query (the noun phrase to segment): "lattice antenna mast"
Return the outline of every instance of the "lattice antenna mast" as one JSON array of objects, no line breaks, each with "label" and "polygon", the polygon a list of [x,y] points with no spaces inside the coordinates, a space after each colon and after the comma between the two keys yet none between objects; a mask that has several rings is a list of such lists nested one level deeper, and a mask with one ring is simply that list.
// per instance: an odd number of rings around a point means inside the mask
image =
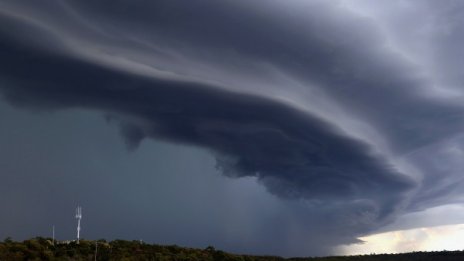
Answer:
[{"label": "lattice antenna mast", "polygon": [[76,216],[75,216],[78,222],[77,227],[77,244],[79,244],[80,233],[81,227],[80,228],[80,223],[82,216],[82,209],[79,205],[76,209]]}]

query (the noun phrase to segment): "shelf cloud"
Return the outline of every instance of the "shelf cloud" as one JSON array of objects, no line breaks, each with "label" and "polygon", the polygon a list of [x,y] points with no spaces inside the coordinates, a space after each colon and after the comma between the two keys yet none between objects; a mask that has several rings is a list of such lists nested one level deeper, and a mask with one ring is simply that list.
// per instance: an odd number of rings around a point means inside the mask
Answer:
[{"label": "shelf cloud", "polygon": [[[307,235],[295,237],[312,245],[294,244],[296,248],[282,254],[304,253],[303,248],[326,251],[337,244],[357,242],[356,237],[379,229],[403,214],[460,201],[462,184],[461,170],[463,114],[460,65],[458,42],[462,39],[464,23],[449,13],[462,12],[464,5],[447,0],[437,9],[433,1],[411,2],[404,8],[397,0],[378,10],[364,1],[176,1],[43,1],[39,2],[2,0],[0,4],[0,92],[9,103],[20,108],[42,111],[75,108],[90,109],[105,112],[107,120],[117,124],[129,150],[135,150],[146,138],[207,149],[215,158],[217,169],[229,178],[253,177],[270,193],[289,205],[293,220],[302,231],[323,234],[318,242]],[[419,28],[408,20],[409,11],[433,16],[436,22],[429,22],[429,27]],[[286,233],[277,230],[256,236],[265,239],[269,233],[281,236]],[[429,52],[438,56],[427,60]],[[400,13],[388,12],[399,9]]]}]

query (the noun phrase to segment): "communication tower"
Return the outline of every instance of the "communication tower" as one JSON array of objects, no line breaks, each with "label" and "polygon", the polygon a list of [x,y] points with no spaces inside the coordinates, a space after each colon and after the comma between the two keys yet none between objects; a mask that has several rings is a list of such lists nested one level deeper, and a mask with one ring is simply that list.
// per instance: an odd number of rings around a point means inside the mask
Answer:
[{"label": "communication tower", "polygon": [[80,233],[81,227],[80,228],[80,223],[82,216],[82,209],[79,205],[76,209],[76,216],[75,216],[78,222],[77,227],[77,244],[79,244]]}]

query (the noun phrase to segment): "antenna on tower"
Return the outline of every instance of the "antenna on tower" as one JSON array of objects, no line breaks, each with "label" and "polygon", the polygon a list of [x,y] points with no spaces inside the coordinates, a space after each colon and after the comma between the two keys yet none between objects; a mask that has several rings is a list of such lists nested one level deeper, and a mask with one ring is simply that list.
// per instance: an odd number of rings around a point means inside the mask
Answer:
[{"label": "antenna on tower", "polygon": [[80,225],[80,221],[82,217],[82,209],[79,205],[76,209],[76,216],[75,216],[78,222],[77,227],[77,244],[79,244],[80,232],[81,228]]}]

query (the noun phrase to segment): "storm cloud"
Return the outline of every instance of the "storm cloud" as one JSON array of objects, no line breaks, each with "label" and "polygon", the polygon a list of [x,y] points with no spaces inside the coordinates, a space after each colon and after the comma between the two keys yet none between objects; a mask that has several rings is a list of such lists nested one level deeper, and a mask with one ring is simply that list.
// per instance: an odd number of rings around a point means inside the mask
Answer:
[{"label": "storm cloud", "polygon": [[[357,13],[356,5],[364,2],[324,1],[116,1],[83,2],[79,1],[5,1],[0,1],[0,91],[10,104],[33,111],[57,111],[65,109],[88,109],[103,112],[108,122],[117,124],[129,150],[135,150],[146,138],[204,149],[214,156],[217,169],[227,177],[236,178],[251,177],[287,205],[298,235],[286,241],[287,225],[272,220],[267,225],[282,228],[256,235],[262,241],[251,246],[263,253],[269,248],[281,254],[327,253],[335,244],[356,242],[356,237],[391,223],[399,215],[443,204],[459,202],[462,179],[458,160],[443,152],[436,165],[430,166],[430,152],[448,151],[453,146],[452,155],[462,154],[461,147],[452,144],[461,136],[463,109],[459,88],[460,74],[444,70],[433,74],[425,61],[405,55],[398,50],[409,50],[398,43],[402,32],[386,26],[388,14],[362,9]],[[442,65],[458,63],[458,59],[447,53],[440,55]],[[422,5],[423,13],[434,12],[425,1]],[[458,33],[442,45],[453,45]],[[269,243],[269,233],[280,238]],[[309,233],[325,234],[316,240]],[[452,166],[445,169],[438,167],[446,162]],[[441,176],[452,177],[453,182],[445,181]]]}]

